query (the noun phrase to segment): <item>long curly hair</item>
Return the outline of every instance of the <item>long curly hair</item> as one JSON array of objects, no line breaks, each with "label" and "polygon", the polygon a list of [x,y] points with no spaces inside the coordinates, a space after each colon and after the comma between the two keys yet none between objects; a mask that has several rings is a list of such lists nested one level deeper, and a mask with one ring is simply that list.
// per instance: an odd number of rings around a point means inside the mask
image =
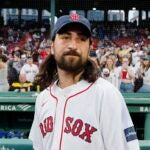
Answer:
[{"label": "long curly hair", "polygon": [[[40,90],[42,90],[46,88],[53,82],[58,79],[57,70],[57,65],[55,59],[53,55],[48,55],[44,62],[40,65],[39,72],[36,76],[34,82],[35,87],[37,85],[41,86],[40,87]],[[92,59],[88,58],[88,60],[84,67],[84,71],[81,77],[81,79],[83,79],[89,82],[95,82],[98,77],[98,71],[94,61]]]}]

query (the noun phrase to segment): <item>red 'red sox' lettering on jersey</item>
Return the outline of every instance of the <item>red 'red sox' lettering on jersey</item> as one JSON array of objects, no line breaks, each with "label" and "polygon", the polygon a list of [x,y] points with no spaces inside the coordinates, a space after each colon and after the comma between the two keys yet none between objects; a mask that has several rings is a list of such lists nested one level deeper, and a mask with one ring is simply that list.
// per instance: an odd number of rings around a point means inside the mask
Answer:
[{"label": "red 'red sox' lettering on jersey", "polygon": [[53,117],[51,116],[47,117],[43,122],[44,123],[40,123],[39,127],[40,127],[41,132],[44,138],[46,134],[53,131]]},{"label": "red 'red sox' lettering on jersey", "polygon": [[[83,140],[84,140],[89,143],[91,143],[91,136],[96,130],[97,132],[97,129],[93,127],[89,124],[85,123],[85,125],[81,119],[78,119],[74,121],[74,118],[68,117],[66,119],[66,128],[65,126],[64,132],[68,134],[71,133],[72,133],[73,136],[78,136]],[[81,132],[83,127],[85,128],[84,131],[85,132]]]},{"label": "red 'red sox' lettering on jersey", "polygon": [[[67,117],[66,120],[66,126],[64,130],[64,132],[68,134],[70,133],[74,136],[77,136],[83,140],[84,140],[89,143],[91,143],[91,137],[94,132],[98,130],[96,128],[91,126],[90,124],[86,123],[84,124],[82,120],[80,119],[78,119],[74,121],[74,118],[70,117]],[[53,118],[54,117],[50,116],[45,119],[44,120],[39,126],[42,134],[43,136],[44,138],[46,134],[52,132],[53,130]],[[82,130],[84,127],[84,132],[82,132]]]}]

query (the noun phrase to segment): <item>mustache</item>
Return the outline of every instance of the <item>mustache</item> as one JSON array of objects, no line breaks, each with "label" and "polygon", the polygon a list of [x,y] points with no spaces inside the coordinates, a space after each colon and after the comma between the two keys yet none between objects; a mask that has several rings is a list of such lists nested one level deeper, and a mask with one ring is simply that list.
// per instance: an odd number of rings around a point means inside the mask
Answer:
[{"label": "mustache", "polygon": [[79,53],[75,52],[77,51],[71,50],[69,51],[64,53],[64,56],[69,55],[76,56],[80,56]]}]

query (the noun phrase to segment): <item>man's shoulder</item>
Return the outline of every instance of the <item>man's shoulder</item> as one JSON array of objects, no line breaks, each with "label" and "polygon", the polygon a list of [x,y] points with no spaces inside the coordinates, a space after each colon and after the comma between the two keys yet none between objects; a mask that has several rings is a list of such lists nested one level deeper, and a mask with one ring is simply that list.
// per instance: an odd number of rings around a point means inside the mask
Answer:
[{"label": "man's shoulder", "polygon": [[40,92],[39,96],[43,96],[49,94],[50,94],[50,88],[48,87],[46,88],[42,91]]},{"label": "man's shoulder", "polygon": [[103,86],[107,86],[109,87],[114,86],[112,84],[105,79],[104,79],[101,77],[99,77],[95,83],[95,85],[102,87]]},{"label": "man's shoulder", "polygon": [[39,93],[37,97],[36,102],[40,103],[42,101],[46,98],[50,96],[50,92],[49,88],[47,88],[45,89]]},{"label": "man's shoulder", "polygon": [[106,80],[100,77],[101,78],[97,78],[99,79],[95,82],[96,89],[98,89],[98,90],[103,92],[104,93],[113,93],[111,92],[119,93],[119,91],[113,84]]},{"label": "man's shoulder", "polygon": [[97,95],[98,96],[100,97],[103,102],[104,100],[104,103],[112,105],[121,105],[121,104],[123,100],[122,94],[120,92],[115,86],[108,81],[104,79],[100,78],[96,81],[95,86],[95,88],[94,88]]}]

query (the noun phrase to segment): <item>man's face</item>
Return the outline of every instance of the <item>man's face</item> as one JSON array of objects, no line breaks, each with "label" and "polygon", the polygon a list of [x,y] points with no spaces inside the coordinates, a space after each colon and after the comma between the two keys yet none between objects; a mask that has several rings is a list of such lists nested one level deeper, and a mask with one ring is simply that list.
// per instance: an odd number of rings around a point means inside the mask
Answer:
[{"label": "man's face", "polygon": [[33,59],[32,58],[28,58],[27,62],[29,63],[27,64],[33,64]]},{"label": "man's face", "polygon": [[58,69],[64,70],[70,72],[77,72],[81,70],[83,70],[82,69],[86,63],[88,58],[90,46],[90,39],[81,31],[76,29],[72,29],[70,30],[60,34],[56,34],[56,36],[54,41],[52,44],[52,54],[54,55],[57,65]]}]

